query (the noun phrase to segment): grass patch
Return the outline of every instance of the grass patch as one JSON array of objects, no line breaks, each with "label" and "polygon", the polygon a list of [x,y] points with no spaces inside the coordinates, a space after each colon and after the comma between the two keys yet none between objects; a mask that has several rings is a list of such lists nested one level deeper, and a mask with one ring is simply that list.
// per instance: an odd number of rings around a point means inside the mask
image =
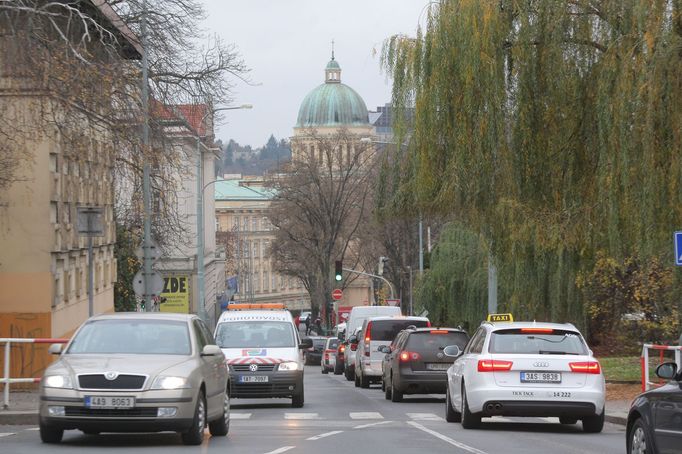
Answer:
[{"label": "grass patch", "polygon": [[603,370],[604,375],[607,380],[626,381],[641,381],[641,375],[640,356],[630,356],[628,357],[606,357],[598,358],[599,361]]}]

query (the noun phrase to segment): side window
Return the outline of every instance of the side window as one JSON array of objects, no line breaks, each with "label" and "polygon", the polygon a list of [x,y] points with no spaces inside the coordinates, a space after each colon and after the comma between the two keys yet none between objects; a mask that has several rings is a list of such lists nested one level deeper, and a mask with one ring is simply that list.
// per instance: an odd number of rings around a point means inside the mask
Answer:
[{"label": "side window", "polygon": [[407,338],[409,337],[408,333],[404,332],[402,334],[398,343],[396,346],[396,350],[402,350],[404,347],[406,343]]},{"label": "side window", "polygon": [[480,341],[482,347],[481,339],[485,337],[484,336],[485,331],[483,328],[479,328],[474,335],[470,340],[465,348],[464,354],[473,353],[481,353],[477,349]]},{"label": "side window", "polygon": [[200,328],[204,338],[207,344],[212,344],[210,345],[216,344],[214,337],[203,321],[198,321],[199,323]]},{"label": "side window", "polygon": [[198,351],[200,352],[203,350],[204,346],[208,344],[208,342],[203,332],[201,322],[196,318],[193,322],[193,329],[195,337],[197,343]]},{"label": "side window", "polygon": [[485,340],[487,332],[483,327],[480,331],[477,341],[472,347],[472,349],[471,353],[478,354],[482,353],[483,347]]}]

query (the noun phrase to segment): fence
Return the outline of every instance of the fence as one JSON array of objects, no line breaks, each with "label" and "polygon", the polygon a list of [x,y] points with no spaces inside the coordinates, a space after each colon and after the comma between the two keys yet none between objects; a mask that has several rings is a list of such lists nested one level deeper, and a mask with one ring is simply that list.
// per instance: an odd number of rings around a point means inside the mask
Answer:
[{"label": "fence", "polygon": [[643,392],[648,390],[650,386],[657,383],[649,381],[649,349],[654,350],[659,352],[660,362],[663,362],[664,358],[664,353],[667,351],[673,351],[675,356],[675,361],[679,369],[682,368],[682,346],[671,346],[651,344],[644,344],[643,346],[641,359],[642,379],[642,390]]},{"label": "fence", "polygon": [[10,378],[10,368],[11,346],[12,343],[31,343],[40,344],[67,343],[69,339],[36,338],[0,338],[0,344],[5,343],[4,360],[4,374],[2,379],[0,382],[4,384],[3,408],[5,409],[9,408],[9,401],[10,383],[40,383],[40,377],[24,378]]}]

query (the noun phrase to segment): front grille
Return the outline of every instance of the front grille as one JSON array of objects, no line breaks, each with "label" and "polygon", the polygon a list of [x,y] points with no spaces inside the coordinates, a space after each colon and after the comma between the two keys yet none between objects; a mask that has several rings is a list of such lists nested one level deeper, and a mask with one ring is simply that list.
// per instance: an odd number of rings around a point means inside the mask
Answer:
[{"label": "front grille", "polygon": [[257,394],[280,393],[289,392],[289,384],[254,383],[249,383],[243,384],[231,384],[231,395],[246,394]]},{"label": "front grille", "polygon": [[146,377],[141,375],[129,375],[121,374],[113,380],[109,380],[105,378],[104,374],[92,374],[88,375],[81,375],[78,377],[80,389],[98,389],[125,390],[142,389],[145,381]]},{"label": "front grille", "polygon": [[139,417],[157,417],[158,411],[157,407],[142,407],[127,409],[94,409],[83,407],[67,406],[65,409],[65,415],[73,417],[111,417],[116,418]]},{"label": "front grille", "polygon": [[[250,372],[250,364],[237,364],[233,365],[230,365],[231,370],[238,372]],[[255,372],[272,372],[275,368],[275,364],[258,364],[258,370]]]}]

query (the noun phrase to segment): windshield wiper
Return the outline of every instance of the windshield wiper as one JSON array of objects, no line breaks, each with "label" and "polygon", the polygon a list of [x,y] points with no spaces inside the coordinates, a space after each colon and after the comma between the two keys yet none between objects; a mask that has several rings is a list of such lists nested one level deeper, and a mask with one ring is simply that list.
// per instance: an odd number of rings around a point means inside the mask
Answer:
[{"label": "windshield wiper", "polygon": [[560,351],[555,351],[541,350],[537,352],[539,353],[537,354],[559,355],[579,355],[579,353],[570,352]]}]

